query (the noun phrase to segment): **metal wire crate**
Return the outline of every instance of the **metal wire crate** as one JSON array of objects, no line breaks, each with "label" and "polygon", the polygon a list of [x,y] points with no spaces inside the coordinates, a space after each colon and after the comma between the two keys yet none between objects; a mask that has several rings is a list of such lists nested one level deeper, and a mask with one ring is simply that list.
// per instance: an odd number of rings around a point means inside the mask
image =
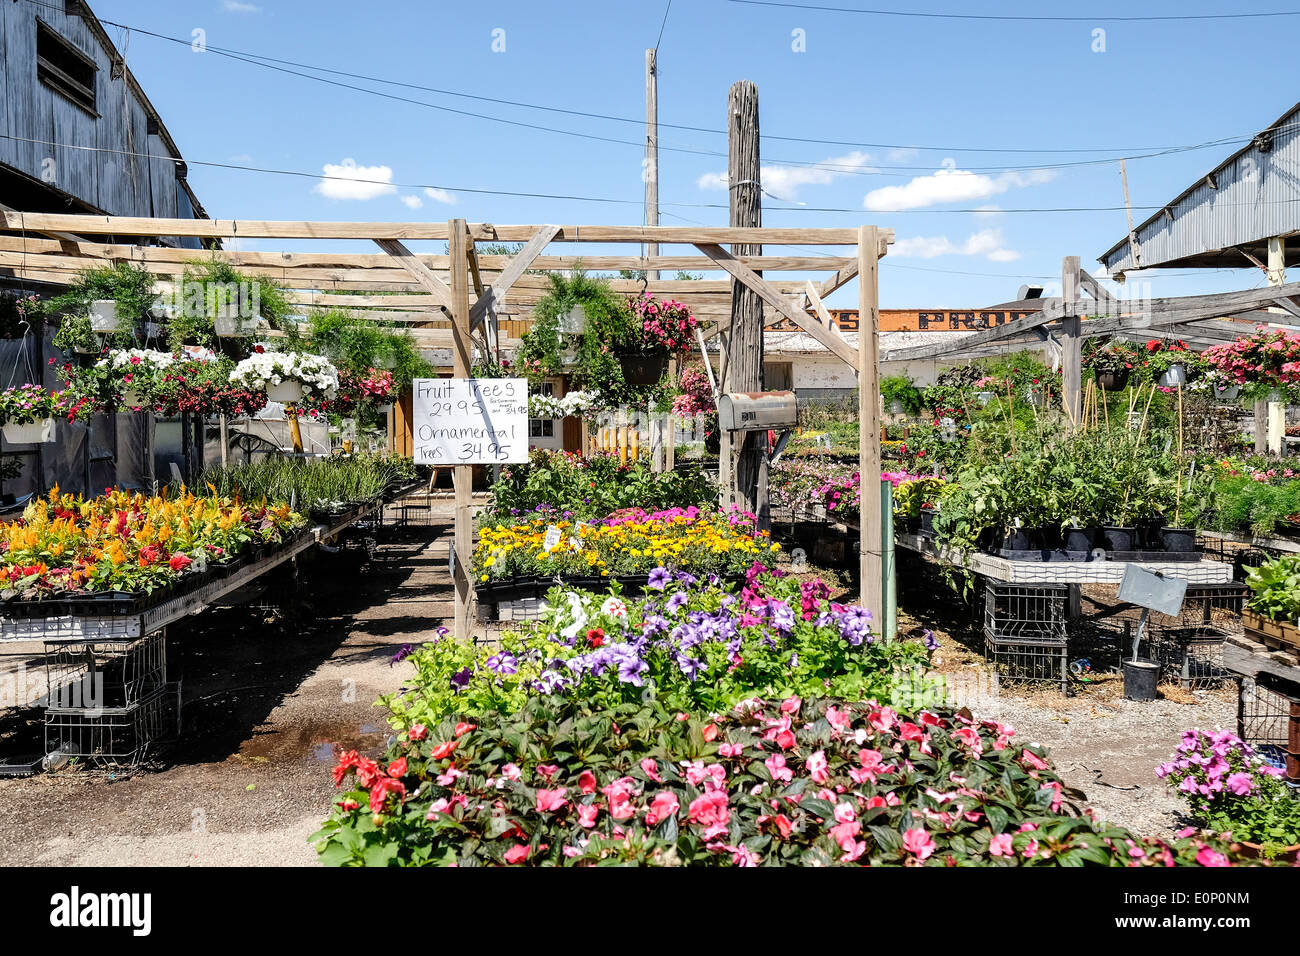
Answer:
[{"label": "metal wire crate", "polygon": [[1300,688],[1262,673],[1257,679],[1243,678],[1239,685],[1237,735],[1246,743],[1262,754],[1271,764],[1285,768],[1289,736],[1293,720],[1300,722]]},{"label": "metal wire crate", "polygon": [[47,766],[56,767],[71,759],[81,760],[95,767],[138,766],[157,744],[179,737],[181,704],[180,683],[166,684],[139,703],[117,708],[87,709],[49,708],[45,714],[45,744]]},{"label": "metal wire crate", "polygon": [[1064,640],[1057,642],[1001,638],[985,633],[985,656],[1001,680],[1012,682],[1039,683],[1058,683],[1063,692],[1069,687],[1068,646]]},{"label": "metal wire crate", "polygon": [[1249,589],[1241,583],[1206,585],[1188,585],[1179,614],[1172,616],[1153,611],[1149,618],[1149,624],[1153,629],[1166,628],[1188,629],[1202,627],[1216,634],[1238,634],[1242,632],[1241,615]]},{"label": "metal wire crate", "polygon": [[1005,641],[1011,639],[1020,643],[1043,643],[1064,645],[1066,638],[1066,606],[1069,588],[1064,585],[1031,585],[1011,584],[990,579],[985,587],[984,628],[986,638]]},{"label": "metal wire crate", "polygon": [[45,643],[49,707],[64,709],[120,708],[139,703],[166,683],[165,631],[161,631],[141,638],[132,639]]},{"label": "metal wire crate", "polygon": [[1202,689],[1218,685],[1235,676],[1222,666],[1223,650],[1226,633],[1212,625],[1197,624],[1189,627],[1173,628],[1152,628],[1150,651],[1152,658],[1161,665],[1161,678],[1176,682],[1186,689]]}]

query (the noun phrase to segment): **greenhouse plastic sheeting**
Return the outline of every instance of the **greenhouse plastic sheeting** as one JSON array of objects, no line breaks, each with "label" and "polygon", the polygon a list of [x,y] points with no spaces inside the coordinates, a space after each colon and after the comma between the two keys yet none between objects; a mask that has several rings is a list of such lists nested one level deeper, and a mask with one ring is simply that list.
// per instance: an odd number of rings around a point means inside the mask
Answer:
[{"label": "greenhouse plastic sheeting", "polygon": [[[38,445],[3,446],[2,453],[19,457],[24,463],[23,473],[17,478],[3,483],[3,491],[20,499],[34,492],[57,485],[64,491],[94,495],[115,484],[133,488],[148,488],[150,483],[146,453],[152,429],[152,416],[139,414],[109,415],[100,414],[85,422],[70,423],[56,419],[55,441]],[[67,360],[65,355],[53,346],[48,335],[39,344],[35,338],[0,340],[0,389],[36,381],[49,390],[59,390],[64,386],[57,367],[50,364],[51,357],[59,364]]]}]

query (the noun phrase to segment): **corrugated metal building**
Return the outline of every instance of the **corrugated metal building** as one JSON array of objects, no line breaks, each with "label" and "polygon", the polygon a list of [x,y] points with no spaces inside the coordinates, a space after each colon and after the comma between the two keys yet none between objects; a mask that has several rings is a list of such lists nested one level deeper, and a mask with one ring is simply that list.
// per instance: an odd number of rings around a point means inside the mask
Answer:
[{"label": "corrugated metal building", "polygon": [[[1132,244],[1127,235],[1098,258],[1111,276],[1145,267],[1244,268],[1267,261],[1269,239],[1300,234],[1300,104],[1296,105],[1220,164],[1135,228]],[[1300,243],[1288,243],[1286,266],[1300,265]]]}]

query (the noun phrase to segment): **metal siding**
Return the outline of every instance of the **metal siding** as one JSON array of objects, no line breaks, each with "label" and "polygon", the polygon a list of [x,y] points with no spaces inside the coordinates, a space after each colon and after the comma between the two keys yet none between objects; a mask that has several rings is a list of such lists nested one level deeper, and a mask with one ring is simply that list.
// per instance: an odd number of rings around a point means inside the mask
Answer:
[{"label": "metal siding", "polygon": [[[1277,125],[1281,128],[1273,133],[1273,150],[1263,154],[1255,146],[1214,172],[1218,187],[1214,189],[1203,179],[1183,199],[1171,205],[1172,221],[1162,212],[1136,232],[1142,267],[1149,268],[1195,255],[1300,232],[1300,187],[1300,110],[1294,110]],[[1128,242],[1101,258],[1110,273],[1137,269]]]},{"label": "metal siding", "polygon": [[[141,100],[132,93],[124,77],[112,77],[112,55],[82,18],[66,16],[60,9],[23,3],[0,3],[0,133],[44,143],[21,142],[0,137],[0,162],[36,179],[42,179],[42,161],[51,155],[56,161],[54,186],[111,215],[171,217],[194,214],[187,203],[178,208],[175,166],[161,138],[147,134],[147,114]],[[96,119],[38,81],[36,63],[36,15],[96,62]],[[47,145],[55,142],[97,148],[100,152]],[[150,161],[146,153],[165,157]]]}]

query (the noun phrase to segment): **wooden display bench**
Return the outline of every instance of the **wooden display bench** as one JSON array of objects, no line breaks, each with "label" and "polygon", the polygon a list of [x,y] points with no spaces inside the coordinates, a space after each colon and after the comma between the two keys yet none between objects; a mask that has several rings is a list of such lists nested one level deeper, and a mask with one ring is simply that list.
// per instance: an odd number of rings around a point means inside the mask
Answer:
[{"label": "wooden display bench", "polygon": [[1245,636],[1257,644],[1274,651],[1289,655],[1300,667],[1300,628],[1291,623],[1273,620],[1248,609],[1242,612],[1243,627]]}]

